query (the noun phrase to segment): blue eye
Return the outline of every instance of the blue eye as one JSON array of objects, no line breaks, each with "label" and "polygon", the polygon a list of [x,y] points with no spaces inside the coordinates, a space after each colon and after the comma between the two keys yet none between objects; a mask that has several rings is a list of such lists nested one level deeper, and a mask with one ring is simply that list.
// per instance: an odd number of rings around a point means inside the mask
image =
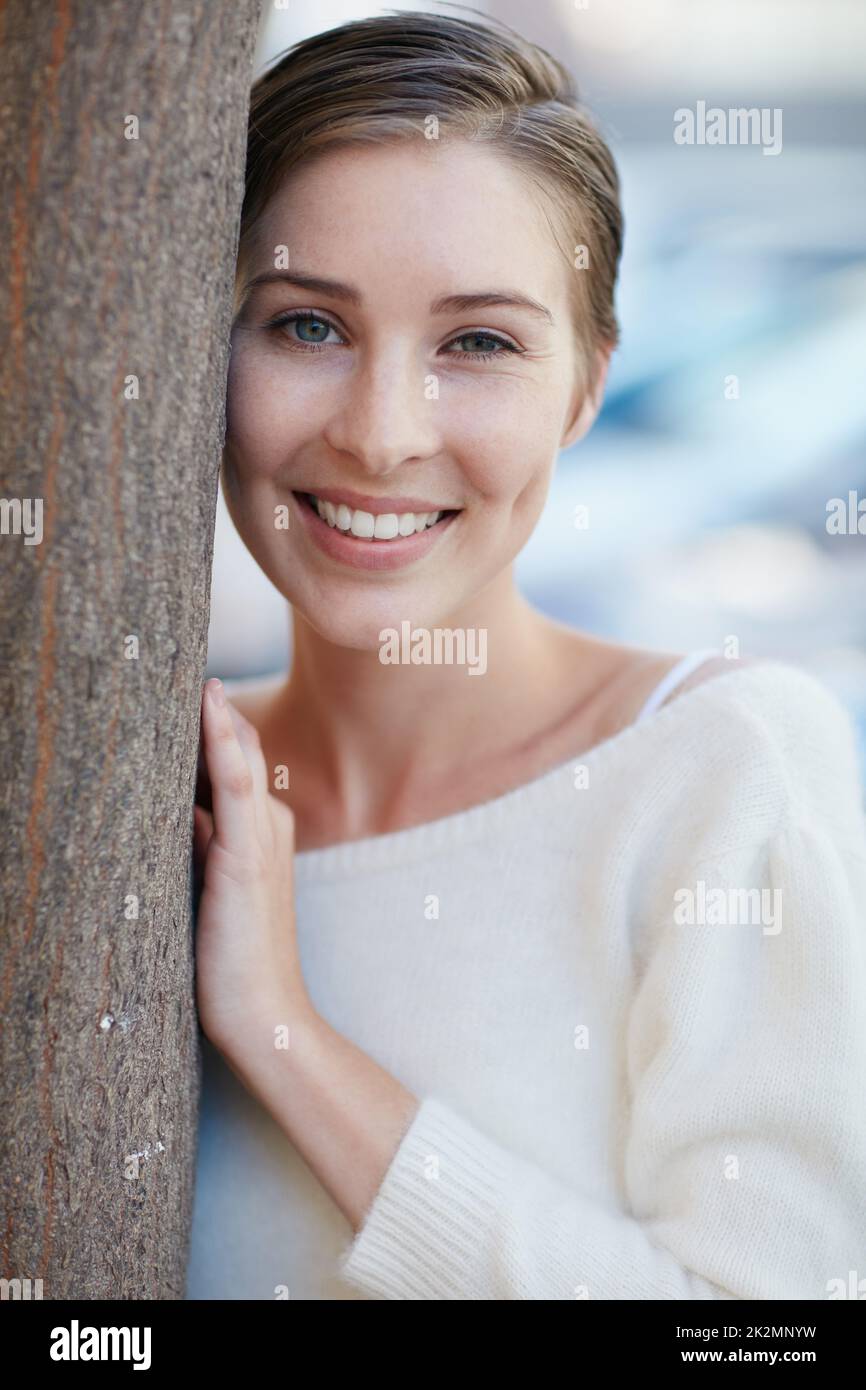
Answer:
[{"label": "blue eye", "polygon": [[296,310],[279,316],[265,326],[269,329],[280,331],[296,326],[297,335],[287,334],[293,346],[302,346],[304,350],[316,351],[327,345],[326,340],[329,332],[339,333],[334,325],[328,320],[311,311],[300,311]]},{"label": "blue eye", "polygon": [[[328,341],[328,334],[332,332],[337,336],[336,341],[341,343],[345,341],[336,327],[330,320],[310,310],[294,310],[277,316],[265,325],[267,329],[280,333],[289,339],[289,345],[294,349],[315,352],[335,344]],[[518,353],[522,350],[509,341],[492,333],[473,330],[454,338],[446,349],[446,355],[465,358],[475,361],[495,359],[509,353]],[[470,344],[464,351],[452,351],[453,344]],[[285,332],[292,327],[294,332]]]},{"label": "blue eye", "polygon": [[323,321],[310,318],[295,319],[299,340],[310,342],[321,342],[331,330],[331,326]]},{"label": "blue eye", "polygon": [[461,353],[454,354],[480,359],[487,359],[501,355],[505,352],[515,352],[519,351],[515,346],[506,340],[492,334],[474,331],[460,335],[451,343],[469,343],[493,345],[482,347],[470,347]]}]

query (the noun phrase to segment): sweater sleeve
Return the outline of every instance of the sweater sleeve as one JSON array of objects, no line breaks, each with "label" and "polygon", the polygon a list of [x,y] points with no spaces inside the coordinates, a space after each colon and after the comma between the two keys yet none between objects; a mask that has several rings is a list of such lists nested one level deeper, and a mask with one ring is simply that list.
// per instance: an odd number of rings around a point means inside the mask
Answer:
[{"label": "sweater sleeve", "polygon": [[625,1158],[624,1209],[609,1211],[497,1142],[441,1097],[426,1095],[404,1136],[362,1226],[340,1260],[341,1277],[368,1297],[390,1299],[825,1299],[862,1265],[866,1241],[866,979],[862,906],[866,901],[865,846],[849,860],[824,831],[793,824],[775,836],[762,858],[771,899],[782,910],[761,925],[668,926],[632,1006],[627,1050],[634,1075]]},{"label": "sweater sleeve", "polygon": [[659,917],[631,999],[624,1047],[622,1192],[615,1209],[581,1193],[579,1175],[568,1185],[497,1141],[441,1095],[423,1097],[360,1229],[340,1256],[340,1276],[367,1297],[390,1299],[827,1299],[862,1265],[866,1239],[866,831],[860,806],[848,795],[843,824],[798,800],[770,836],[683,867],[675,902]]}]

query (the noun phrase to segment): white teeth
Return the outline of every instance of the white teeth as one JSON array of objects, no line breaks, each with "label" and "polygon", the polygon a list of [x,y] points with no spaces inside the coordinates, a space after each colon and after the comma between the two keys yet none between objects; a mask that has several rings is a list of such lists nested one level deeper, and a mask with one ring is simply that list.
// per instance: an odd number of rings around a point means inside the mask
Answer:
[{"label": "white teeth", "polygon": [[386,541],[399,537],[404,537],[423,531],[436,523],[442,515],[441,511],[417,514],[413,513],[398,514],[388,513],[375,515],[362,510],[353,510],[343,503],[336,505],[310,495],[319,515],[329,525],[360,538]]},{"label": "white teeth", "polygon": [[394,513],[376,515],[373,534],[376,539],[387,540],[392,539],[397,536],[399,527],[398,518]]}]

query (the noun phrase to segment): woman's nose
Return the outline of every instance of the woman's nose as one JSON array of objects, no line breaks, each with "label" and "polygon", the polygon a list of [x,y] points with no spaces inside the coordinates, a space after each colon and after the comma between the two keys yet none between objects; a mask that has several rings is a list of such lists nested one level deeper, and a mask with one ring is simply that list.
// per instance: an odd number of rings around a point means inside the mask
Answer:
[{"label": "woman's nose", "polygon": [[385,362],[371,362],[359,367],[345,383],[338,403],[324,433],[326,441],[334,450],[352,455],[367,472],[387,473],[404,462],[432,457],[441,450],[438,385],[435,378],[404,357],[398,360],[392,356]]}]

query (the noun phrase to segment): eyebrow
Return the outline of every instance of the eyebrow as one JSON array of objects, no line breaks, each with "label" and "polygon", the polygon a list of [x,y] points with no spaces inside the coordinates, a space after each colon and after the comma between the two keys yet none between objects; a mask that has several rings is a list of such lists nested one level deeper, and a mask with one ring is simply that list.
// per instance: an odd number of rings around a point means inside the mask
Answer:
[{"label": "eyebrow", "polygon": [[[430,306],[431,313],[436,314],[467,311],[485,307],[514,307],[528,311],[554,325],[555,321],[551,311],[539,302],[517,291],[506,289],[502,290],[490,290],[469,294],[455,294],[438,298]],[[258,275],[249,281],[246,287],[246,293],[260,285],[281,282],[331,297],[358,306],[362,304],[362,296],[356,288],[340,281],[309,275],[298,271],[276,270]]]}]

